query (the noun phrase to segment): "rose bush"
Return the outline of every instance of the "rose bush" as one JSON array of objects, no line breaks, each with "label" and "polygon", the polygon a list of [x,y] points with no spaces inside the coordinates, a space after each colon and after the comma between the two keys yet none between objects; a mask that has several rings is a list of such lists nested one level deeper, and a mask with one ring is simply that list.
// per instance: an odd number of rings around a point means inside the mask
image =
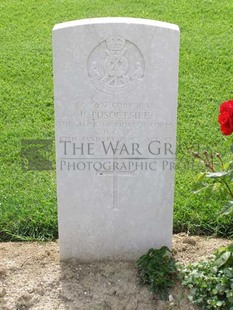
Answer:
[{"label": "rose bush", "polygon": [[[210,259],[189,265],[185,267],[181,266],[179,270],[182,276],[183,280],[182,284],[190,288],[190,300],[202,309],[206,309],[233,310],[233,243],[229,246],[218,250]],[[206,195],[211,199],[212,195],[217,192],[225,202],[220,212],[220,216],[231,216],[233,219],[233,161],[225,163],[220,153],[209,153],[205,151],[202,153],[193,153],[194,157],[205,165],[205,171],[198,174],[196,178],[196,194],[204,190]],[[229,100],[220,105],[218,120],[223,135],[229,135],[233,134],[233,100]],[[231,150],[233,153],[233,144],[231,140]]]},{"label": "rose bush", "polygon": [[[205,165],[206,171],[199,173],[196,178],[195,187],[195,194],[203,191],[211,198],[212,194],[218,192],[226,202],[220,211],[220,215],[228,215],[233,214],[233,161],[228,162],[224,164],[222,157],[220,153],[212,154],[214,153],[209,154],[206,150],[202,154],[198,153],[193,153],[194,157]],[[225,135],[231,135],[233,132],[233,99],[228,101],[224,102],[220,105],[218,120],[220,126],[221,132]],[[231,150],[233,150],[233,143],[231,146]],[[210,182],[206,182],[207,179]]]}]

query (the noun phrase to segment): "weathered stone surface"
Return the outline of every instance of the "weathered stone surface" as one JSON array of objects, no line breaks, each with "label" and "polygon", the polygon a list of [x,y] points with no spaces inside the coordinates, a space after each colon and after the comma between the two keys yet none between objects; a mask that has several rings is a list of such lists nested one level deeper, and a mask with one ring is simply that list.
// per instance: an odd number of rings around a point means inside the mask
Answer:
[{"label": "weathered stone surface", "polygon": [[171,246],[174,184],[174,167],[175,151],[179,39],[179,29],[176,25],[148,20],[127,18],[98,18],[65,23],[54,26],[53,33],[54,73],[56,128],[57,179],[59,215],[59,232],[61,259],[75,258],[81,261],[88,261],[104,259],[135,259],[152,247]]}]

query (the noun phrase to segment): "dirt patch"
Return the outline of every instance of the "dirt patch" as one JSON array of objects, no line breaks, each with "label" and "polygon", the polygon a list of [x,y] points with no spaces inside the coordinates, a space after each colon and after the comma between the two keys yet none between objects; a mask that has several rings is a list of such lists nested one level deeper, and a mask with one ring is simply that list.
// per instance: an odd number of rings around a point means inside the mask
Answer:
[{"label": "dirt patch", "polygon": [[[164,302],[157,299],[146,287],[142,287],[138,284],[137,275],[137,270],[133,263],[125,262],[105,262],[89,264],[78,264],[75,260],[65,264],[59,262],[58,242],[38,243],[39,242],[28,243],[12,243],[0,243],[0,310],[21,310],[25,309],[46,310],[125,310],[163,310],[174,309],[191,310],[196,308],[187,301],[187,293],[182,287],[178,286],[171,291],[170,301]],[[176,259],[184,263],[196,261],[204,259],[210,255],[213,251],[221,246],[229,244],[229,240],[202,237],[196,236],[190,237],[185,234],[174,235],[173,242],[173,248]]]}]

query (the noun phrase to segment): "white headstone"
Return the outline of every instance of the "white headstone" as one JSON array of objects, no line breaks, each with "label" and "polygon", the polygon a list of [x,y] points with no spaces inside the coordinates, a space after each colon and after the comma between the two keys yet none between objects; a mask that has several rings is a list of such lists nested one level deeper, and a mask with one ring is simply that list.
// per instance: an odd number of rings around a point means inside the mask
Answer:
[{"label": "white headstone", "polygon": [[175,155],[179,36],[179,29],[177,25],[149,20],[128,18],[97,18],[64,23],[54,26],[53,33],[54,72],[56,129],[57,185],[59,213],[59,235],[61,259],[75,258],[81,261],[88,261],[106,259],[136,259],[150,248],[158,248],[164,245],[171,247],[173,212],[174,178],[174,163]]}]

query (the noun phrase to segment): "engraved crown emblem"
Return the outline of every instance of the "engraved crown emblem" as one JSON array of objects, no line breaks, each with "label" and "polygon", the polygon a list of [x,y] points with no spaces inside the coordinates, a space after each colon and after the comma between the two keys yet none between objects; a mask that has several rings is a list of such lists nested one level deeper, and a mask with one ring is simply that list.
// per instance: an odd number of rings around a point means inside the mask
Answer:
[{"label": "engraved crown emblem", "polygon": [[110,51],[120,51],[124,48],[125,44],[125,39],[119,36],[113,36],[109,37],[106,41],[107,46]]}]

